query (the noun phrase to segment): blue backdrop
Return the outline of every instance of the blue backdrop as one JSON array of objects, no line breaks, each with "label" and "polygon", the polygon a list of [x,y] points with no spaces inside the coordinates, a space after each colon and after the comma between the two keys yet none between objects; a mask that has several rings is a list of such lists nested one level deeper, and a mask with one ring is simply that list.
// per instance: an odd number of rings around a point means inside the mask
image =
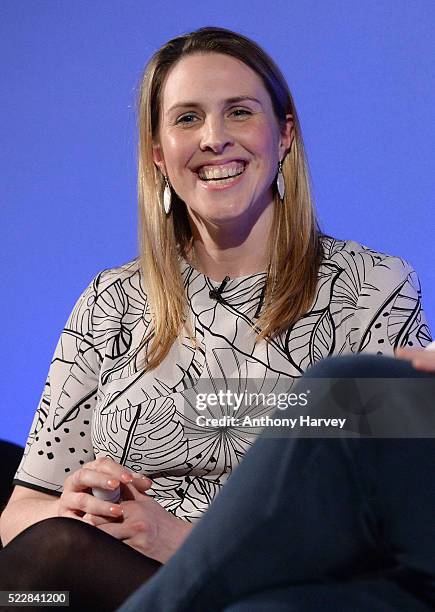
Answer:
[{"label": "blue backdrop", "polygon": [[233,28],[255,39],[268,50],[282,68],[294,94],[306,142],[318,211],[323,229],[338,238],[352,238],[375,249],[404,257],[416,268],[422,281],[424,302],[431,327],[435,330],[434,213],[433,209],[435,118],[434,104],[435,4],[432,0],[383,0],[225,1],[214,3],[125,0],[0,0],[0,104],[1,114],[0,181],[2,244],[2,402],[0,414],[0,436],[24,444],[59,334],[77,296],[99,270],[124,263],[136,255],[135,92],[143,67],[153,51],[170,37],[208,24]]}]

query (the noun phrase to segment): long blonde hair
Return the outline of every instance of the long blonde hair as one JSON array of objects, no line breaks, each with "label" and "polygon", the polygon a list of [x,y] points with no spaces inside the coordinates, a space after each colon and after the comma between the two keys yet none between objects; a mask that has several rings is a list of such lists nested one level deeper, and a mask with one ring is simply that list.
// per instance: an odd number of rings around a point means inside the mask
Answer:
[{"label": "long blonde hair", "polygon": [[322,253],[320,234],[316,220],[310,192],[309,177],[300,126],[293,100],[285,79],[273,60],[253,41],[239,34],[222,28],[206,27],[186,35],[172,39],[155,53],[146,67],[139,91],[138,110],[139,128],[138,161],[139,237],[141,268],[153,321],[152,331],[147,338],[148,348],[146,370],[159,366],[184,327],[192,337],[187,316],[188,307],[180,269],[179,258],[188,256],[193,241],[185,203],[172,191],[172,213],[167,217],[162,207],[163,178],[153,161],[153,142],[157,142],[164,81],[169,71],[181,58],[194,53],[217,53],[229,55],[243,62],[260,76],[270,96],[278,123],[283,128],[287,114],[293,115],[294,137],[290,150],[283,161],[282,168],[285,184],[285,195],[282,203],[275,194],[274,216],[269,244],[269,268],[261,313],[255,324],[257,340],[271,337],[289,328],[307,312],[313,300]]}]

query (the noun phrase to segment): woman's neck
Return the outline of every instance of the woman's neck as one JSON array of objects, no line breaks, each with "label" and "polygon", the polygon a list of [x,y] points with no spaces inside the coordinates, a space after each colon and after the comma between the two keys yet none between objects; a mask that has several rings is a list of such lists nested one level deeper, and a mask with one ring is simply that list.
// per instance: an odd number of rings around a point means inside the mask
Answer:
[{"label": "woman's neck", "polygon": [[199,271],[217,282],[221,282],[225,277],[236,278],[266,271],[269,263],[269,238],[273,217],[273,205],[258,218],[256,223],[247,231],[240,227],[240,223],[232,225],[227,224],[223,227],[214,227],[212,231],[208,228],[196,226],[192,228],[194,237],[191,263]]}]

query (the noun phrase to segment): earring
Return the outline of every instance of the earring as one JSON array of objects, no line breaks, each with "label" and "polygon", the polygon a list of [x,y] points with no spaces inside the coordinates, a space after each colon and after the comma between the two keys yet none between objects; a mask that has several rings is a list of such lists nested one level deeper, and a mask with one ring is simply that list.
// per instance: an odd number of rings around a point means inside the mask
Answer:
[{"label": "earring", "polygon": [[285,185],[284,178],[282,172],[282,163],[283,162],[279,161],[278,166],[278,172],[276,182],[276,184],[278,192],[281,202],[283,201],[285,192]]},{"label": "earring", "polygon": [[172,197],[171,188],[169,182],[169,181],[166,175],[164,175],[165,185],[163,195],[163,204],[164,210],[167,215],[170,213],[171,207],[171,201]]}]

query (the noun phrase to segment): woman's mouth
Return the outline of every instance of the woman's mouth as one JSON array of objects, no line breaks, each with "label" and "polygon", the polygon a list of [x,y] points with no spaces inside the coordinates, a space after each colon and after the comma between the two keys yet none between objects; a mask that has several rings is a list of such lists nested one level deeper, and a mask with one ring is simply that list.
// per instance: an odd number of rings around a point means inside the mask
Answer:
[{"label": "woman's mouth", "polygon": [[243,161],[234,161],[220,165],[206,165],[202,166],[197,170],[197,174],[200,180],[210,185],[229,184],[235,181],[246,169],[247,163]]}]

